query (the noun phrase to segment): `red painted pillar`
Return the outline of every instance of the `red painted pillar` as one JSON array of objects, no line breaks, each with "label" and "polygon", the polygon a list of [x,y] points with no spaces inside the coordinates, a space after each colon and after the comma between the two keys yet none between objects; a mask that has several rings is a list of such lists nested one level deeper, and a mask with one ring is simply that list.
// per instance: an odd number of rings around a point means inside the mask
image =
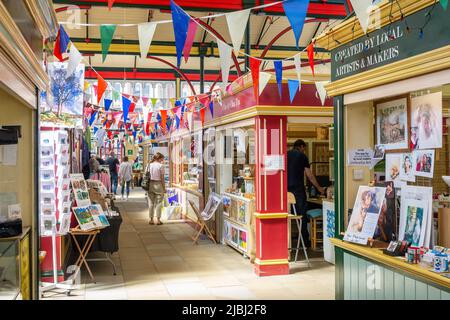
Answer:
[{"label": "red painted pillar", "polygon": [[287,161],[286,157],[287,151],[286,135],[287,131],[287,118],[283,116],[257,116],[256,121],[256,184],[255,188],[256,192],[255,214],[256,228],[256,248],[255,273],[261,276],[280,275],[289,274],[288,251],[288,235],[287,216],[288,212],[287,197],[287,180],[286,169]]}]

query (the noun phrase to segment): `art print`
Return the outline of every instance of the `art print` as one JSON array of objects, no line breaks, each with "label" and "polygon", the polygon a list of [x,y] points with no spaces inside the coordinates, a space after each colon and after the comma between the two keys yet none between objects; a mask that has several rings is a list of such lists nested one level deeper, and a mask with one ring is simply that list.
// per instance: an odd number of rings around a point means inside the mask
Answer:
[{"label": "art print", "polygon": [[385,150],[391,150],[408,149],[408,100],[406,97],[376,104],[376,144],[384,146]]},{"label": "art print", "polygon": [[414,174],[417,176],[425,177],[429,178],[433,178],[434,172],[435,150],[416,150],[413,152],[414,162]]},{"label": "art print", "polygon": [[405,154],[401,154],[400,160],[400,172],[399,176],[401,180],[406,181],[415,182],[414,167],[414,159],[412,154],[410,153],[403,153]]},{"label": "art print", "polygon": [[412,149],[421,149],[442,148],[443,121],[442,118],[442,92],[439,92],[416,97],[411,99],[411,145]]}]

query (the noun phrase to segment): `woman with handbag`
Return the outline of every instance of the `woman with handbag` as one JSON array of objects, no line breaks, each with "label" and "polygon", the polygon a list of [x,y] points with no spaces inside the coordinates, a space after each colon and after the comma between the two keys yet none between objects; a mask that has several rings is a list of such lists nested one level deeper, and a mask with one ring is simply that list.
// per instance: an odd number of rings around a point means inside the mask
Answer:
[{"label": "woman with handbag", "polygon": [[164,197],[165,191],[166,193],[165,187],[164,160],[164,155],[158,152],[153,156],[151,163],[150,163],[146,177],[147,177],[148,194],[149,202],[149,224],[154,224],[154,217],[156,214],[157,220],[157,225],[161,225],[162,223],[160,220],[161,216],[162,204]]}]

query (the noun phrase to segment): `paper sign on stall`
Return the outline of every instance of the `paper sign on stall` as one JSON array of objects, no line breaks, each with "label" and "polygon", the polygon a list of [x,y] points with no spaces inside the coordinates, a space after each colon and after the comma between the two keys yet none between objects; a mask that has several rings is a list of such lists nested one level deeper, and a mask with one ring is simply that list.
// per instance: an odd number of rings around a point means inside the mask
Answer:
[{"label": "paper sign on stall", "polygon": [[371,167],[372,165],[372,161],[374,153],[375,152],[371,149],[366,148],[368,149],[357,149],[349,150],[348,155],[348,166],[360,166]]},{"label": "paper sign on stall", "polygon": [[264,158],[264,167],[266,171],[280,171],[285,170],[284,161],[284,156],[282,155],[265,155]]}]

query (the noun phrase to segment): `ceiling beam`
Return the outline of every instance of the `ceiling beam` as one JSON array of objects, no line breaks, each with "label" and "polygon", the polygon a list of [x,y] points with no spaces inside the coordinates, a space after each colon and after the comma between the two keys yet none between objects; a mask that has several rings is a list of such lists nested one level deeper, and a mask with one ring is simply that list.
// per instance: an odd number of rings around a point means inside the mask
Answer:
[{"label": "ceiling beam", "polygon": [[[176,0],[177,4],[181,6],[185,10],[192,11],[215,12],[227,12],[241,10],[248,7],[248,2],[241,0],[230,0],[226,1],[218,0],[212,0],[208,1],[200,0]],[[347,14],[345,4],[345,0],[329,0],[325,2],[322,0],[311,0],[308,9],[307,17],[341,19],[345,18]],[[114,7],[129,7],[149,9],[153,9],[170,10],[169,2],[166,0],[115,0]],[[56,4],[84,5],[99,6],[107,7],[107,0],[52,0]],[[285,15],[282,5],[280,4],[259,10],[260,14],[277,15]]]}]

